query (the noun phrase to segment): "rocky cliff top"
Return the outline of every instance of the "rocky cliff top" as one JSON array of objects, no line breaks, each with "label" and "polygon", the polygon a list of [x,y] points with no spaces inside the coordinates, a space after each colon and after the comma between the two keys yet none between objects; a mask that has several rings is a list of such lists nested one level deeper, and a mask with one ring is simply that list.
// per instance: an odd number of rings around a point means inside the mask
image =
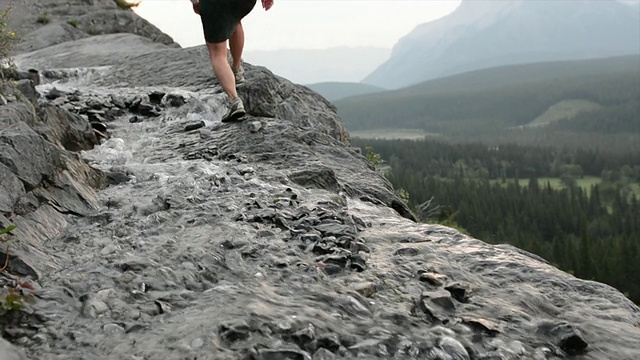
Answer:
[{"label": "rocky cliff top", "polygon": [[115,0],[0,0],[0,8],[4,9],[11,4],[11,10],[8,24],[21,40],[14,50],[19,53],[41,49],[53,45],[70,41],[89,38],[97,35],[121,33],[129,33],[138,35],[156,42],[174,47],[180,47],[172,38],[144,19],[138,16],[131,9],[123,9],[117,6]]},{"label": "rocky cliff top", "polygon": [[417,223],[411,213],[389,184],[349,142],[349,136],[331,104],[307,88],[295,85],[262,67],[246,64],[247,85],[240,91],[250,116],[242,123],[221,124],[225,96],[214,78],[203,47],[183,49],[131,32],[87,36],[76,40],[53,39],[48,46],[23,51],[14,58],[19,70],[35,69],[39,73],[16,72],[19,82],[4,91],[4,105],[0,105],[0,226],[18,226],[0,241],[0,268],[8,260],[0,276],[0,285],[17,291],[28,302],[1,316],[0,359],[434,359],[636,359],[640,357],[640,309],[612,287],[570,276],[530,253],[508,246],[493,246],[443,226]]}]

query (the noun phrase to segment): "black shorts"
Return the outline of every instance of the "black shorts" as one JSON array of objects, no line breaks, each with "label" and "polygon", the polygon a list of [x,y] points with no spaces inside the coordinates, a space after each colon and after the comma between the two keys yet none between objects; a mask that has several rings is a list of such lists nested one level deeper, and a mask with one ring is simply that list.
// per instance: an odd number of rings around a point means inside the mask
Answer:
[{"label": "black shorts", "polygon": [[239,21],[252,11],[255,5],[257,0],[200,0],[200,13],[206,42],[211,43],[217,43],[225,41],[229,39],[233,33]]}]

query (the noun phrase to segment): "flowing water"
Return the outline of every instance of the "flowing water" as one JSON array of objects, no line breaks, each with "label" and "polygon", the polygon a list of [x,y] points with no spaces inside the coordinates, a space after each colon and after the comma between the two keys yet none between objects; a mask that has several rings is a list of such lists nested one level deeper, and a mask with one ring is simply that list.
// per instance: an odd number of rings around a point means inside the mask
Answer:
[{"label": "flowing water", "polygon": [[[108,123],[111,138],[82,155],[91,165],[106,172],[122,174],[122,181],[98,192],[99,208],[89,217],[70,217],[66,235],[46,242],[43,251],[53,256],[58,268],[41,276],[37,311],[48,320],[30,336],[17,337],[33,359],[333,359],[337,358],[426,359],[563,359],[567,345],[557,341],[557,333],[572,328],[563,322],[599,324],[604,318],[621,320],[592,330],[600,336],[584,359],[596,359],[612,347],[607,340],[615,338],[628,345],[637,339],[637,316],[619,309],[627,303],[621,294],[592,296],[612,292],[597,283],[576,287],[572,278],[529,255],[506,247],[492,247],[443,226],[418,224],[402,218],[392,209],[320,189],[304,188],[287,180],[288,170],[248,159],[244,154],[227,151],[235,143],[285,128],[279,119],[255,119],[239,124],[221,124],[224,99],[219,88],[194,93],[185,89],[90,87],[84,74],[38,87],[44,93],[52,87],[71,92],[78,90],[81,98],[135,97],[159,90],[184,96],[187,104],[177,108],[168,108],[158,117],[130,124],[128,114]],[[587,321],[582,306],[567,301],[557,284],[573,284],[570,290],[583,296],[581,302],[604,310]],[[185,133],[185,125],[204,120],[206,127]],[[615,350],[634,357],[634,345]],[[291,156],[284,152],[264,154],[266,159]],[[249,130],[258,120],[263,130]]]}]

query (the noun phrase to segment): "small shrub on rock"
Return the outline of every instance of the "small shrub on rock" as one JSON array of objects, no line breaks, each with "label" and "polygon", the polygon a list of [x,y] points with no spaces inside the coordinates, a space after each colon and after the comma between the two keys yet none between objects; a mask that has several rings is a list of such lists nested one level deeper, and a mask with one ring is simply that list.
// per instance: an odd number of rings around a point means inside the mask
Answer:
[{"label": "small shrub on rock", "polygon": [[117,5],[122,9],[130,9],[139,5],[142,2],[139,0],[114,0]]},{"label": "small shrub on rock", "polygon": [[12,71],[15,67],[10,57],[13,45],[17,40],[16,33],[8,27],[8,19],[13,7],[12,1],[5,8],[0,10],[0,73],[1,79],[4,83],[5,75],[8,71]]},{"label": "small shrub on rock", "polygon": [[36,20],[37,23],[42,24],[47,24],[51,22],[51,18],[50,18],[48,13],[41,13]]}]

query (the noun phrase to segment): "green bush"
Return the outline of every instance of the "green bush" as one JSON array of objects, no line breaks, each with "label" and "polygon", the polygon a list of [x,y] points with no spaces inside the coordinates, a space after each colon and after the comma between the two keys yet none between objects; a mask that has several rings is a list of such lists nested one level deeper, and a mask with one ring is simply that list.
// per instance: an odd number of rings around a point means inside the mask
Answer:
[{"label": "green bush", "polygon": [[5,8],[0,10],[0,75],[2,80],[4,81],[6,71],[14,69],[13,63],[10,57],[13,45],[17,40],[17,37],[15,32],[8,27],[8,19],[13,7],[12,1]]},{"label": "green bush", "polygon": [[41,13],[36,20],[37,23],[42,24],[47,24],[51,22],[51,20],[48,13]]},{"label": "green bush", "polygon": [[68,24],[74,27],[75,28],[79,27],[78,26],[78,21],[74,19],[70,20],[68,20],[67,23]]},{"label": "green bush", "polygon": [[[5,254],[5,259],[0,266],[0,333],[2,329],[2,324],[8,323],[12,315],[19,313],[27,313],[31,312],[29,303],[33,300],[34,288],[32,284],[14,279],[12,279],[2,276],[6,270],[10,260],[9,256],[9,247]],[[17,226],[11,225],[6,228],[0,230],[0,240],[3,240],[3,236],[13,231]]]},{"label": "green bush", "polygon": [[139,5],[142,2],[139,0],[114,0],[117,5],[122,9],[130,9]]},{"label": "green bush", "polygon": [[409,192],[402,188],[396,190],[396,194],[401,198],[404,203],[408,205],[409,203],[410,197]]},{"label": "green bush", "polygon": [[11,320],[16,318],[15,315],[24,314],[29,314],[33,313],[32,303],[35,299],[35,288],[31,283],[19,281],[8,281],[0,290],[0,331],[2,326],[12,322]]},{"label": "green bush", "polygon": [[11,225],[4,229],[1,229],[0,232],[0,236],[4,235],[5,234],[9,233],[15,229],[16,227],[15,225]]},{"label": "green bush", "polygon": [[365,147],[365,156],[369,163],[375,168],[377,168],[380,164],[382,160],[380,154],[376,152],[375,151],[372,146],[369,146]]}]

